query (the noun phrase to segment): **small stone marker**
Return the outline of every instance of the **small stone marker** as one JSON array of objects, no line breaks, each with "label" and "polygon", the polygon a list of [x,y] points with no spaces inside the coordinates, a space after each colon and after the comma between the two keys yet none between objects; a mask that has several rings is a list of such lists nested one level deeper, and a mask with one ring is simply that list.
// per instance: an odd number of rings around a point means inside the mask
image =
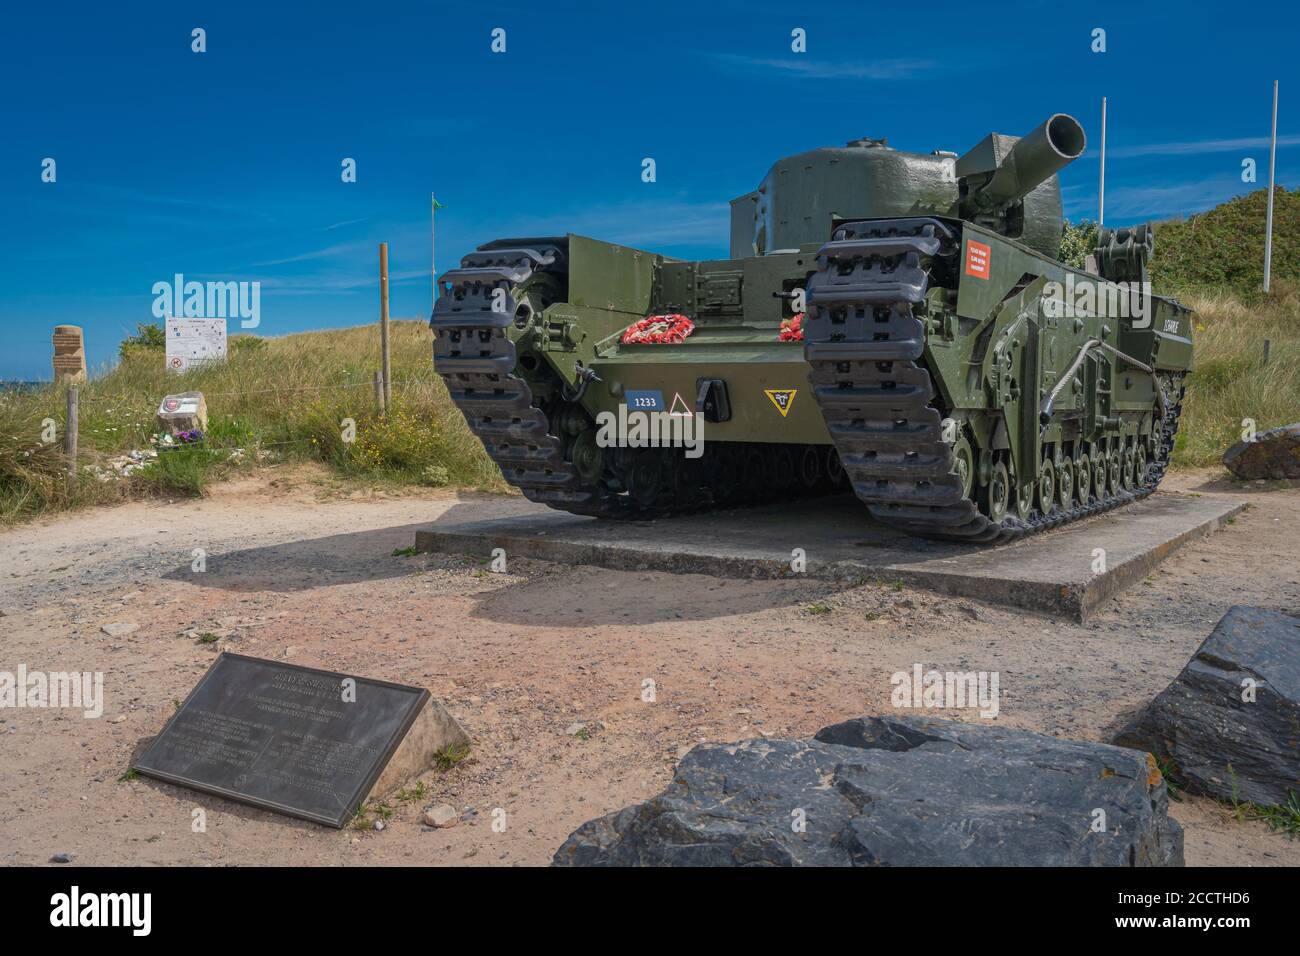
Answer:
[{"label": "small stone marker", "polygon": [[54,350],[53,361],[53,374],[56,385],[85,381],[87,377],[83,331],[81,327],[70,325],[59,325],[54,328],[52,338]]},{"label": "small stone marker", "polygon": [[167,395],[162,401],[157,412],[157,419],[160,429],[169,434],[175,435],[182,431],[195,430],[205,431],[207,427],[207,416],[206,403],[203,393],[197,390],[183,393]]},{"label": "small stone marker", "polygon": [[435,754],[446,747],[468,745],[468,736],[426,689],[223,652],[133,767],[147,776],[337,828],[352,820],[364,799],[381,797],[431,765]]}]

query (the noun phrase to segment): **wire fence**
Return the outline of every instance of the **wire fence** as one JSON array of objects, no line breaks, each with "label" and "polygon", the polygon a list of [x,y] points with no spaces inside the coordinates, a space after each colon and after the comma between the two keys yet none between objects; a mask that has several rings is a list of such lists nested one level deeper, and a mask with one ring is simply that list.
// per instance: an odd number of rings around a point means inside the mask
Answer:
[{"label": "wire fence", "polygon": [[[375,388],[374,380],[367,381],[336,383],[302,386],[286,386],[214,392],[203,391],[205,399],[214,398],[245,397],[258,394],[312,392],[317,392],[358,388]],[[393,380],[389,384],[390,388],[402,388],[432,385],[438,382],[438,378],[420,379]],[[78,400],[81,405],[106,403],[121,400],[110,396],[84,396],[79,394]]]}]

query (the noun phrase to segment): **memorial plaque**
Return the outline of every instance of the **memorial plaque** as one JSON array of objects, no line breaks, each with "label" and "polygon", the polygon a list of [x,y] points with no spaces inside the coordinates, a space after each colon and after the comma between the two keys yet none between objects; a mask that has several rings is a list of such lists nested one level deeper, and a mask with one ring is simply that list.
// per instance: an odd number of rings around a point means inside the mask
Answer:
[{"label": "memorial plaque", "polygon": [[424,689],[223,652],[133,767],[146,776],[339,828],[351,820],[431,695]]}]

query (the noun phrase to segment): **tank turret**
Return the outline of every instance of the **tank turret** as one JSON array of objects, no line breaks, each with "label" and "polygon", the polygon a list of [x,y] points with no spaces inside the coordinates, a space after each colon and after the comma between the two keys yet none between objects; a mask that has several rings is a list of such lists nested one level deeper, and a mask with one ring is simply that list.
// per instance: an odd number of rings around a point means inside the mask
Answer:
[{"label": "tank turret", "polygon": [[859,138],[842,147],[814,149],[775,162],[757,190],[732,200],[731,258],[768,254],[822,241],[838,221],[924,214],[975,221],[1055,258],[1062,233],[1062,208],[1055,173],[1082,154],[1086,143],[1083,129],[1074,117],[1057,113],[1023,138],[992,133],[963,156],[939,149],[927,154],[893,150],[884,139]]}]

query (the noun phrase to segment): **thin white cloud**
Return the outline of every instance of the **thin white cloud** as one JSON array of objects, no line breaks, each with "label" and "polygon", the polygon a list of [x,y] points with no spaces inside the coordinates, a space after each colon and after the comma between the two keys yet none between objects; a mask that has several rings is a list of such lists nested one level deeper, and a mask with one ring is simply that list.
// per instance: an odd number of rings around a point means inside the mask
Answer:
[{"label": "thin white cloud", "polygon": [[370,245],[367,243],[354,241],[346,243],[340,243],[291,256],[269,260],[265,260],[251,263],[255,267],[263,267],[332,258],[343,255],[357,254]]},{"label": "thin white cloud", "polygon": [[[1210,140],[1112,146],[1107,147],[1107,158],[1126,158],[1148,156],[1198,155],[1251,149],[1268,148],[1270,140],[1268,136]],[[1277,143],[1279,148],[1300,145],[1300,133],[1278,136]],[[1098,151],[1089,151],[1096,155]]]},{"label": "thin white cloud", "polygon": [[557,212],[543,216],[523,217],[493,225],[484,222],[482,232],[492,231],[490,236],[551,236],[573,233],[615,243],[653,250],[654,246],[715,244],[724,249],[729,239],[730,206],[727,202],[671,200],[643,200]]},{"label": "thin white cloud", "polygon": [[858,62],[838,62],[821,60],[801,54],[787,58],[768,58],[717,53],[709,55],[710,59],[724,68],[748,72],[776,70],[808,79],[833,79],[894,80],[908,79],[935,69],[937,65],[935,61],[914,58],[868,59]]},{"label": "thin white cloud", "polygon": [[[1220,175],[1200,180],[1158,185],[1109,185],[1106,194],[1106,221],[1122,222],[1167,219],[1206,211],[1219,204],[1262,187],[1258,184],[1243,184],[1234,177]],[[1095,196],[1067,203],[1067,214],[1072,218],[1096,218],[1096,201]]]},{"label": "thin white cloud", "polygon": [[169,196],[151,192],[146,192],[98,183],[85,183],[89,191],[132,203],[137,207],[130,213],[134,219],[141,215],[140,205],[150,205],[173,209],[188,209],[216,214],[223,217],[238,216],[253,219],[271,221],[274,217],[265,211],[250,205],[183,197]]}]

